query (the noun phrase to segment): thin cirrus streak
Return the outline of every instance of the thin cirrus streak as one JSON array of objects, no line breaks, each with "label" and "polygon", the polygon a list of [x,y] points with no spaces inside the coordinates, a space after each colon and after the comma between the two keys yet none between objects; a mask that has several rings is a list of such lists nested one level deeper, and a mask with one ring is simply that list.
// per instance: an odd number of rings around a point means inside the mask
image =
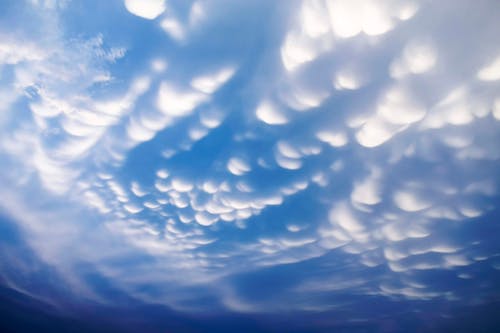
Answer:
[{"label": "thin cirrus streak", "polygon": [[[118,14],[109,21],[85,8],[74,23],[67,18],[75,12],[73,1],[28,1],[15,5],[15,29],[0,25],[1,114],[0,118],[1,208],[20,228],[23,241],[75,291],[73,297],[110,302],[105,291],[99,290],[79,268],[86,261],[94,272],[134,299],[191,312],[214,308],[238,312],[329,311],[344,305],[335,295],[351,295],[354,304],[370,296],[391,300],[480,303],[497,289],[500,250],[486,230],[498,230],[493,217],[497,216],[500,102],[499,49],[494,40],[499,27],[491,7],[495,1],[481,1],[477,6],[466,2],[302,0],[284,3],[259,1],[238,4],[220,0],[197,0],[181,4],[164,0],[127,1],[102,4],[104,9]],[[281,273],[282,267],[294,267],[295,277],[266,296],[255,296],[244,278],[274,269]],[[3,276],[23,290],[37,294],[4,272]],[[451,279],[448,285],[432,279],[433,274]],[[460,15],[440,18],[453,7]],[[86,32],[85,20],[94,20]],[[460,35],[460,43],[449,35]],[[478,281],[473,289],[468,281]]]}]

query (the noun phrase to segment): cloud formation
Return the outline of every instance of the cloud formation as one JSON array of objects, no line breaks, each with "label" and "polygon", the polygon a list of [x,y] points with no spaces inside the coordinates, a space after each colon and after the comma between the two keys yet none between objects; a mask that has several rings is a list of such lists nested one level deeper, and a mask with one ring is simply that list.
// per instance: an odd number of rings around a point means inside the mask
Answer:
[{"label": "cloud formation", "polygon": [[[121,14],[108,21],[100,16],[95,33],[63,18],[75,10],[71,1],[59,6],[45,6],[42,1],[24,1],[15,22],[34,16],[37,22],[0,28],[0,95],[2,99],[0,122],[1,206],[20,226],[24,242],[86,298],[110,302],[105,292],[99,292],[80,269],[83,261],[131,298],[189,312],[212,308],[240,312],[327,311],[345,306],[340,295],[350,295],[354,304],[372,295],[388,301],[482,302],[497,285],[500,247],[485,231],[499,231],[494,220],[498,214],[500,97],[500,51],[494,40],[499,27],[490,0],[476,5],[464,1],[454,2],[305,0],[276,4],[234,4],[221,0],[203,0],[186,2],[126,0],[117,4],[105,4],[107,10]],[[280,285],[266,297],[252,294],[252,283],[244,278],[262,274],[264,281]],[[281,285],[275,278],[291,267],[293,278]],[[448,286],[431,277],[443,275],[452,281]],[[453,7],[459,15],[440,19]],[[88,21],[93,14],[87,7],[81,16]],[[129,27],[127,32],[118,32],[108,27]],[[40,26],[40,33],[30,33],[34,25]],[[468,280],[475,281],[477,288],[469,287]]]}]

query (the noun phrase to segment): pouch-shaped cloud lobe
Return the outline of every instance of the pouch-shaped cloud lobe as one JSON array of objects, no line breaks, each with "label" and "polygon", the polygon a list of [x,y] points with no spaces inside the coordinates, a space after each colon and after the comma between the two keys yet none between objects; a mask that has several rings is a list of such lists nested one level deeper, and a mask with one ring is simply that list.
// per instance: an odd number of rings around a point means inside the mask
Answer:
[{"label": "pouch-shaped cloud lobe", "polygon": [[[493,1],[359,1],[325,0],[231,2],[222,0],[174,1],[113,1],[98,4],[102,13],[93,13],[94,0],[79,6],[76,1],[42,1],[6,2],[0,21],[0,155],[0,209],[19,230],[19,239],[2,248],[1,281],[6,286],[55,307],[66,302],[113,304],[113,292],[142,304],[159,304],[180,313],[297,314],[318,316],[328,329],[342,325],[354,332],[359,321],[376,331],[401,331],[403,326],[387,322],[377,310],[366,306],[373,299],[387,309],[386,317],[401,318],[398,306],[412,313],[453,318],[453,308],[484,306],[499,300],[500,248],[495,236],[500,230],[498,223],[500,138],[500,90],[497,3]],[[35,288],[20,249],[31,248],[38,263],[52,268],[59,284],[37,277],[46,288]],[[307,331],[320,331],[325,327],[311,323]],[[346,319],[332,319],[332,312]],[[99,280],[113,287],[101,287]]]}]

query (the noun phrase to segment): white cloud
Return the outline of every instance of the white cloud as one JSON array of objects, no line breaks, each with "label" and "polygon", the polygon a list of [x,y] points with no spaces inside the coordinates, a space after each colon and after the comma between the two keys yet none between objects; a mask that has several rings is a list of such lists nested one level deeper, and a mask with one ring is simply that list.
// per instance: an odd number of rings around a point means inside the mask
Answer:
[{"label": "white cloud", "polygon": [[301,247],[315,242],[317,240],[314,238],[304,238],[300,239],[284,239],[280,240],[281,244],[289,248],[297,247]]},{"label": "white cloud", "polygon": [[408,254],[400,252],[392,248],[385,248],[383,252],[386,259],[390,261],[398,261],[407,257],[408,257]]},{"label": "white cloud", "polygon": [[294,232],[298,232],[302,229],[299,226],[295,225],[287,225],[287,227],[286,227],[288,231],[296,233]]},{"label": "white cloud", "polygon": [[442,128],[448,124],[457,125],[465,125],[470,123],[474,120],[474,116],[472,112],[473,105],[471,105],[473,101],[469,94],[468,89],[462,85],[450,91],[441,101],[440,101],[433,108],[424,121],[424,126],[430,128]]},{"label": "white cloud", "polygon": [[285,157],[294,159],[303,157],[302,156],[302,154],[294,147],[288,142],[282,140],[278,142],[276,146],[279,153]]},{"label": "white cloud", "polygon": [[399,8],[398,18],[403,21],[408,20],[414,16],[417,12],[419,10],[419,6],[416,2],[412,1],[408,1],[403,3],[402,4]]},{"label": "white cloud", "polygon": [[499,56],[489,64],[482,68],[481,68],[477,74],[477,78],[483,81],[495,81],[500,80],[500,56]]},{"label": "white cloud", "polygon": [[383,144],[389,140],[397,133],[403,128],[399,125],[391,124],[383,120],[379,117],[374,117],[369,119],[356,134],[356,138],[359,144],[366,147],[371,148],[379,146]]},{"label": "white cloud", "polygon": [[305,32],[309,37],[314,38],[322,36],[330,31],[328,13],[327,15],[326,8],[322,1],[308,0],[310,1],[302,1],[302,7],[300,13],[301,22]]},{"label": "white cloud", "polygon": [[168,65],[167,61],[159,58],[160,59],[154,59],[151,63],[151,67],[155,72],[159,73],[163,72],[167,69]]},{"label": "white cloud", "polygon": [[472,262],[464,256],[462,255],[450,255],[444,257],[446,267],[466,266],[471,264]]},{"label": "white cloud", "polygon": [[242,158],[234,157],[228,161],[227,166],[228,171],[235,175],[239,176],[244,174],[250,171],[251,169],[250,165],[244,160]]},{"label": "white cloud", "polygon": [[339,1],[327,1],[328,9],[330,16],[330,20],[332,27],[332,29],[336,35],[342,38],[347,38],[352,37],[360,33],[362,29],[359,14],[359,9],[356,2],[351,3]]},{"label": "white cloud", "polygon": [[184,27],[183,26],[176,18],[172,17],[168,17],[164,19],[163,19],[161,23],[161,25],[162,29],[174,39],[178,41],[183,41],[186,37],[186,32]]},{"label": "white cloud", "polygon": [[149,193],[143,189],[140,184],[136,182],[132,182],[131,185],[131,189],[132,193],[138,197],[143,197]]},{"label": "white cloud", "polygon": [[272,125],[280,125],[287,124],[288,120],[284,113],[280,110],[272,103],[268,101],[264,101],[260,103],[255,112],[258,119],[267,124]]},{"label": "white cloud", "polygon": [[206,95],[197,92],[189,91],[184,91],[167,82],[162,82],[158,91],[157,106],[165,115],[173,117],[183,117],[189,115],[196,107],[207,99]]},{"label": "white cloud", "polygon": [[203,212],[204,213],[197,213],[195,214],[195,218],[198,223],[203,226],[209,226],[213,224],[218,220],[217,216],[207,213]]},{"label": "white cloud", "polygon": [[135,141],[140,142],[148,141],[152,139],[155,135],[156,131],[148,129],[136,121],[132,120],[131,119],[127,127],[127,132],[130,138]]},{"label": "white cloud", "polygon": [[351,1],[332,0],[327,2],[328,11],[330,15],[330,20],[333,32],[340,38],[350,38],[355,36],[362,32],[371,36],[381,35],[391,30],[394,26],[394,20],[387,5],[381,1],[370,0],[366,1],[355,0]]},{"label": "white cloud", "polygon": [[312,61],[317,55],[317,53],[312,46],[308,38],[295,33],[290,33],[286,38],[284,43],[281,49],[281,53],[282,61],[284,66],[288,71],[292,71],[301,65],[308,62]]},{"label": "white cloud", "polygon": [[411,41],[404,48],[401,56],[392,63],[390,67],[390,73],[393,78],[401,78],[409,74],[421,74],[429,71],[436,65],[437,59],[437,52],[431,42],[427,41]]},{"label": "white cloud", "polygon": [[169,174],[169,172],[165,169],[159,169],[158,171],[157,169],[156,176],[162,179],[164,179],[168,178]]},{"label": "white cloud", "polygon": [[494,103],[493,110],[492,112],[494,117],[496,120],[500,120],[500,97],[499,97],[497,98],[496,98]]},{"label": "white cloud", "polygon": [[169,183],[163,181],[157,180],[154,185],[156,189],[160,192],[164,193],[167,192],[172,189],[172,185]]},{"label": "white cloud", "polygon": [[302,166],[302,162],[300,159],[288,158],[280,154],[275,154],[275,159],[278,165],[283,168],[285,169],[294,170],[300,169]]},{"label": "white cloud", "polygon": [[383,117],[387,122],[400,125],[413,124],[411,123],[417,122],[423,119],[426,113],[426,110],[418,104],[407,90],[401,87],[393,87],[386,92],[380,102],[377,109],[377,113]]},{"label": "white cloud", "polygon": [[197,77],[191,80],[191,86],[196,89],[204,93],[208,94],[212,94],[228,81],[235,73],[235,69],[231,67],[227,67],[220,70],[214,73],[204,76]]},{"label": "white cloud", "polygon": [[23,62],[35,62],[43,60],[48,56],[47,52],[34,43],[26,42],[22,42],[13,40],[11,41],[5,36],[1,36],[0,47],[0,65],[14,65]]},{"label": "white cloud", "polygon": [[128,11],[133,14],[140,17],[151,20],[156,18],[164,12],[166,8],[165,4],[165,0],[125,0],[125,6]]},{"label": "white cloud", "polygon": [[136,214],[142,211],[143,209],[144,208],[134,204],[126,204],[123,206],[126,211],[132,214]]},{"label": "white cloud", "polygon": [[431,203],[423,198],[422,196],[410,190],[401,190],[403,191],[398,191],[394,194],[393,198],[396,205],[401,209],[408,212],[416,212],[430,207]]},{"label": "white cloud", "polygon": [[312,87],[304,86],[300,83],[292,83],[289,88],[282,92],[279,97],[282,102],[297,111],[309,111],[312,109],[320,107],[329,95],[326,89],[319,89],[316,87]]},{"label": "white cloud", "polygon": [[363,181],[355,183],[354,189],[351,194],[351,201],[359,203],[369,205],[374,205],[380,203],[382,199],[380,195],[380,186],[376,174],[374,174]]},{"label": "white cloud", "polygon": [[190,26],[196,26],[200,24],[205,19],[207,15],[206,10],[206,3],[203,1],[198,0],[200,1],[195,1],[192,5],[190,9],[189,16],[189,22]]},{"label": "white cloud", "polygon": [[340,147],[344,146],[348,143],[348,139],[346,134],[342,132],[337,132],[322,130],[324,131],[321,131],[317,132],[316,136],[320,141],[325,142],[329,144],[333,147]]},{"label": "white cloud", "polygon": [[355,217],[352,211],[346,203],[340,203],[336,204],[329,214],[329,219],[330,223],[339,225],[341,227],[346,231],[350,233],[354,233],[359,232],[364,230],[364,228],[360,221]]},{"label": "white cloud", "polygon": [[174,178],[173,180],[172,178],[172,188],[177,191],[180,192],[188,192],[192,190],[193,189],[193,185],[190,181],[183,179],[178,178]]},{"label": "white cloud", "polygon": [[339,90],[356,90],[362,86],[363,82],[359,74],[355,73],[350,70],[342,70],[336,74],[333,83],[335,88]]},{"label": "white cloud", "polygon": [[212,109],[206,110],[206,109],[201,111],[200,116],[200,121],[202,125],[208,128],[212,129],[218,127],[222,122],[224,118],[224,114],[220,111]]}]

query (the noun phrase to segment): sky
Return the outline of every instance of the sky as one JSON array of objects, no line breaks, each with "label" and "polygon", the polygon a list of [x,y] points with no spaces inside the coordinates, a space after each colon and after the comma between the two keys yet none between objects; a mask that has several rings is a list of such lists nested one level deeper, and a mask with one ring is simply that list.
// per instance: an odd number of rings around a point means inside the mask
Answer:
[{"label": "sky", "polygon": [[500,32],[500,2],[493,0],[274,0],[0,0],[0,318],[0,329],[9,332],[494,332],[500,323]]}]

